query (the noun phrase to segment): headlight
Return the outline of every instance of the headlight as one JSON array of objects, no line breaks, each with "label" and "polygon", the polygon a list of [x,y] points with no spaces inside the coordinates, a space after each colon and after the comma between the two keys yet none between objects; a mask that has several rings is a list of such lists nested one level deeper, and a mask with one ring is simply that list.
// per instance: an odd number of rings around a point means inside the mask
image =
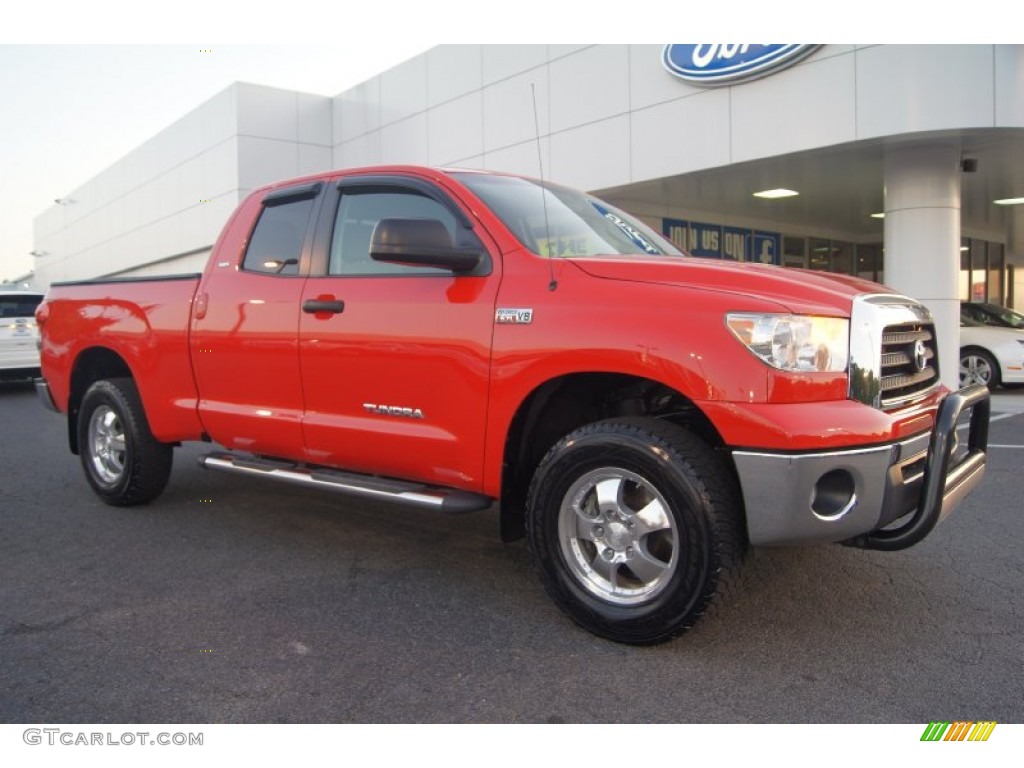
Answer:
[{"label": "headlight", "polygon": [[756,355],[768,364],[781,370],[795,372],[844,372],[847,367],[849,352],[849,321],[842,318],[772,314],[754,314],[736,313],[727,315],[726,322],[733,334]]}]

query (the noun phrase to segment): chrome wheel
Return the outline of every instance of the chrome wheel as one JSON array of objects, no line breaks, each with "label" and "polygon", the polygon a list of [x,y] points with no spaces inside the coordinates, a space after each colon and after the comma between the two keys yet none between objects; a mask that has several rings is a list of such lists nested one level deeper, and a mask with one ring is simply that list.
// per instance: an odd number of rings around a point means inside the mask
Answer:
[{"label": "chrome wheel", "polygon": [[90,462],[98,480],[104,484],[113,485],[120,481],[124,473],[127,449],[124,426],[118,414],[108,406],[103,405],[95,409],[91,415],[88,426],[88,439],[87,448]]},{"label": "chrome wheel", "polygon": [[530,484],[525,515],[527,541],[545,589],[558,606],[579,625],[600,636],[631,644],[651,644],[665,641],[688,629],[704,614],[712,600],[732,582],[743,556],[742,505],[734,476],[704,441],[676,424],[656,419],[623,417],[598,421],[573,430],[552,446],[538,465]]},{"label": "chrome wheel", "polygon": [[992,385],[994,369],[993,363],[989,357],[981,353],[975,352],[962,354],[960,361],[959,376],[960,387],[976,384]]},{"label": "chrome wheel", "polygon": [[679,533],[664,498],[653,485],[641,476],[623,469],[608,467],[593,470],[581,476],[566,492],[559,511],[559,539],[562,555],[572,575],[588,592],[607,602],[620,605],[631,605],[648,601],[665,589],[676,569],[679,555]]}]

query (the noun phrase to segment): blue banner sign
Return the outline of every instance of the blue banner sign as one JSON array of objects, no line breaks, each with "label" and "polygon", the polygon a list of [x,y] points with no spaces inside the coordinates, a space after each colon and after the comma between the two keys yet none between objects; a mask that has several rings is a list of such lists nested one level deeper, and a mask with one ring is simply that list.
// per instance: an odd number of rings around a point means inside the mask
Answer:
[{"label": "blue banner sign", "polygon": [[757,231],[753,233],[752,246],[752,252],[748,260],[755,262],[767,264],[780,264],[781,246],[780,235],[777,233],[769,233]]},{"label": "blue banner sign", "polygon": [[662,56],[663,65],[672,74],[694,84],[705,87],[732,84],[761,77],[788,67],[804,58],[820,46],[805,44],[750,44],[718,43],[714,44],[670,44],[665,46]]},{"label": "blue banner sign", "polygon": [[731,227],[722,227],[721,254],[722,258],[737,261],[750,261],[751,234],[750,230]]},{"label": "blue banner sign", "polygon": [[676,246],[694,256],[770,264],[779,264],[781,237],[780,233],[771,233],[736,227],[725,227],[720,225],[669,218],[663,218],[662,233]]}]

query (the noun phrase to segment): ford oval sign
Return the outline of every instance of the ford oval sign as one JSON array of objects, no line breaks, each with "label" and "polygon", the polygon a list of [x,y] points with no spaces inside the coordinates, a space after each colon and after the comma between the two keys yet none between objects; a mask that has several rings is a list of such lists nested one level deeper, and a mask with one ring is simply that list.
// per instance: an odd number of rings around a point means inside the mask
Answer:
[{"label": "ford oval sign", "polygon": [[666,44],[663,54],[663,63],[669,72],[691,83],[705,87],[732,84],[761,77],[789,66],[804,58],[820,46],[801,44],[721,44]]}]

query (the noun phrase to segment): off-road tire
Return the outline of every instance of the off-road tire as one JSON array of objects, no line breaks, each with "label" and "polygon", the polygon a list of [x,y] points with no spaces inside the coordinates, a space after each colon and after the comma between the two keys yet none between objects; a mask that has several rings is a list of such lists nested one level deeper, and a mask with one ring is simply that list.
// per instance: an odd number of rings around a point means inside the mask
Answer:
[{"label": "off-road tire", "polygon": [[130,377],[96,381],[87,391],[79,410],[77,426],[80,459],[89,484],[103,501],[113,506],[129,506],[143,504],[159,496],[168,482],[173,460],[173,447],[158,441],[152,435],[135,382]]},{"label": "off-road tire", "polygon": [[526,523],[528,546],[547,593],[570,618],[593,634],[626,644],[652,644],[668,640],[693,626],[715,599],[727,590],[739,571],[746,545],[741,498],[734,475],[706,443],[677,425],[659,420],[642,418],[600,421],[575,430],[552,447],[537,468],[528,493]]}]

